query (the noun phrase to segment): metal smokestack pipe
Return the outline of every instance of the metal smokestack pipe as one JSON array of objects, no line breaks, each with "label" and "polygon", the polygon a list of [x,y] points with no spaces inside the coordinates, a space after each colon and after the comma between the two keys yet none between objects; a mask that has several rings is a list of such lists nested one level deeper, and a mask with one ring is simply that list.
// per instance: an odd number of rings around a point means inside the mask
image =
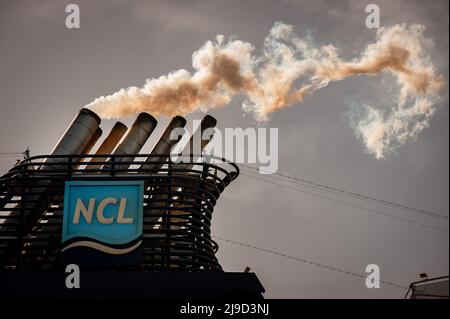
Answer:
[{"label": "metal smokestack pipe", "polygon": [[[203,136],[206,130],[215,127],[218,121],[213,117],[207,114],[202,120],[199,129],[194,133],[183,151],[183,155],[187,150],[189,153],[191,162],[180,166],[182,168],[191,170],[193,169],[198,158],[201,157],[203,151],[211,140],[213,135],[215,131],[213,130],[207,139],[204,139]],[[198,185],[203,183],[204,179],[199,177],[199,180],[180,180],[181,188],[191,185]],[[183,218],[179,219],[175,217],[180,214],[182,215],[186,213],[182,210],[178,211],[176,210],[172,210],[172,221],[175,222],[183,221]],[[181,195],[182,201],[190,201],[190,196]],[[173,229],[179,229],[179,226],[171,225],[170,228]],[[192,172],[181,172],[180,175],[188,175]],[[200,145],[196,144],[200,139]],[[152,221],[157,222],[153,218]],[[157,228],[156,224],[153,228]]]},{"label": "metal smokestack pipe", "polygon": [[148,172],[151,173],[157,173],[156,170],[160,168],[164,165],[160,163],[166,161],[170,154],[172,147],[181,140],[181,136],[177,137],[175,140],[171,140],[170,136],[173,130],[177,128],[183,128],[186,124],[186,120],[180,116],[175,116],[170,122],[163,133],[161,137],[153,148],[150,154],[153,155],[159,155],[157,156],[150,156],[146,159],[146,163],[141,165],[139,169],[151,170],[155,170],[154,172]]},{"label": "metal smokestack pipe", "polygon": [[[137,154],[141,149],[155,128],[157,124],[157,120],[152,116],[147,113],[144,112],[140,113],[122,142],[118,145],[113,154],[116,155]],[[128,157],[118,157],[114,159],[114,163],[125,162],[129,162],[133,160],[132,158]],[[115,167],[121,169],[126,169],[131,165],[129,164],[118,165]]]},{"label": "metal smokestack pipe", "polygon": [[84,150],[86,150],[91,140],[99,127],[101,120],[99,116],[91,110],[84,108],[82,108],[79,113],[72,122],[60,140],[51,152],[51,155],[69,155],[82,154]]},{"label": "metal smokestack pipe", "polygon": [[[217,123],[216,119],[210,115],[207,115],[202,119],[199,130],[198,128],[196,132],[194,132],[182,153],[183,154],[189,153],[191,161],[195,161],[202,152],[211,139],[214,132],[214,130],[208,139],[203,139],[203,134],[207,129],[214,128]],[[200,146],[196,142],[200,140]],[[193,165],[188,166],[192,167]],[[196,155],[195,157],[194,159],[194,155]]]},{"label": "metal smokestack pipe", "polygon": [[[193,164],[209,142],[212,136],[212,134],[209,139],[203,139],[203,134],[207,129],[212,128],[217,124],[217,120],[213,117],[207,114],[202,120],[200,124],[200,128],[196,130],[191,137],[189,141],[183,150],[182,154],[189,152],[189,156],[192,162],[187,164],[181,164],[176,166],[177,168],[192,169],[195,164]],[[157,205],[166,205],[168,201],[170,201],[167,194],[157,194],[152,197],[152,201],[157,202]],[[157,223],[161,209],[151,209],[148,216],[150,223]],[[195,143],[200,137],[201,143],[194,148]],[[190,174],[187,172],[182,172],[180,173],[174,173],[174,175],[182,174],[180,175]],[[181,159],[186,160],[186,155]],[[200,154],[194,154],[196,150]],[[194,155],[196,155],[194,159]]]},{"label": "metal smokestack pipe", "polygon": [[[116,122],[108,135],[96,151],[95,155],[106,154],[111,154],[114,149],[117,145],[127,130],[127,126],[120,122]],[[107,157],[93,157],[90,161],[91,163],[100,162],[105,162],[107,159]],[[88,165],[87,168],[90,169],[99,169],[103,165]]]},{"label": "metal smokestack pipe", "polygon": [[[88,147],[91,140],[99,127],[101,120],[99,116],[91,110],[84,108],[82,108],[74,119],[52,151],[50,155],[78,155],[83,153]],[[57,165],[53,166],[44,164],[41,169],[54,170],[67,169],[62,165]],[[48,158],[45,162],[50,164],[56,162],[63,163],[65,159],[57,158]]]},{"label": "metal smokestack pipe", "polygon": [[[50,155],[77,155],[89,153],[102,134],[102,130],[99,126],[101,121],[100,117],[95,113],[88,109],[82,108],[74,119],[52,151]],[[27,200],[31,201],[22,205],[23,218],[29,221],[24,221],[25,226],[23,232],[27,233],[39,226],[37,224],[42,215],[55,200],[60,198],[60,196],[48,195],[47,190],[55,185],[54,181],[48,180],[38,180],[34,186],[34,191],[38,194],[27,195]],[[66,165],[57,165],[56,163],[63,164],[69,159],[59,158],[48,158],[40,168],[43,170],[53,170],[55,171],[68,169]],[[85,158],[74,158],[73,162],[80,162]],[[27,247],[31,248],[37,244],[32,242]],[[24,255],[28,255],[30,252],[27,248]],[[76,168],[81,164],[74,164],[72,168]],[[46,231],[48,226],[42,226]],[[16,207],[21,207],[19,203]],[[21,248],[25,249],[25,246]]]},{"label": "metal smokestack pipe", "polygon": [[[81,154],[88,148],[90,141],[94,138],[96,134],[100,134],[98,131],[101,120],[99,116],[91,110],[84,108],[82,108],[66,130],[61,138],[52,150],[51,155],[64,155]],[[62,163],[64,159],[59,158],[47,158],[44,164],[38,169],[56,170],[67,169],[62,165],[54,165],[56,166],[47,165],[56,162]]]},{"label": "metal smokestack pipe", "polygon": [[[208,139],[203,139],[204,132],[208,129],[214,128],[218,121],[214,117],[207,115],[202,119],[199,130],[198,128],[196,132],[194,132],[182,153],[183,154],[182,158],[184,162],[186,159],[186,153],[189,155],[190,163],[178,165],[179,168],[188,169],[192,169],[197,161],[201,156],[203,151],[208,144],[211,140],[214,133],[213,129]],[[182,175],[191,173],[189,172],[181,172]],[[197,143],[200,139],[200,145]]]},{"label": "metal smokestack pipe", "polygon": [[98,127],[93,136],[89,142],[86,148],[83,152],[83,154],[89,154],[93,147],[97,142],[101,136],[103,132],[101,128],[99,127]]},{"label": "metal smokestack pipe", "polygon": [[[101,120],[97,114],[90,110],[82,108],[66,130],[62,137],[52,150],[51,155],[78,155],[88,148],[90,142],[93,138],[100,124]],[[46,195],[47,187],[51,187],[51,181],[47,180],[36,181],[36,191],[40,194],[27,195],[28,200],[35,201],[27,203],[23,206],[24,218],[39,218],[39,216],[33,216],[33,214],[46,209],[53,199],[52,196]],[[66,165],[60,165],[68,160],[61,158],[47,158],[46,162],[38,169],[43,170],[52,170],[54,171],[67,169]],[[10,215],[18,215],[17,211],[13,211]],[[52,163],[58,163],[59,165],[52,165]],[[18,203],[16,207],[21,207]]]},{"label": "metal smokestack pipe", "polygon": [[122,137],[128,129],[126,125],[121,122],[116,122],[109,134],[102,143],[96,152],[96,154],[110,154],[114,149],[119,142]]},{"label": "metal smokestack pipe", "polygon": [[[82,154],[89,154],[89,153],[93,147],[97,142],[101,136],[103,132],[101,128],[99,127],[98,127],[88,144],[85,150],[83,150]],[[86,158],[79,158],[81,159],[76,159],[76,161],[80,161],[81,162],[86,160]],[[81,165],[75,165],[75,168],[77,168]]]}]

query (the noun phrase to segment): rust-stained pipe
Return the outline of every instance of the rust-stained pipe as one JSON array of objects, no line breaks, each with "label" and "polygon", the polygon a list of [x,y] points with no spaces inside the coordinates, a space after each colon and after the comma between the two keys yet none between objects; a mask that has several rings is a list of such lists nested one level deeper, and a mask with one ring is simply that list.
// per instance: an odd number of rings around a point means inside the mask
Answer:
[{"label": "rust-stained pipe", "polygon": [[97,142],[101,136],[103,132],[101,128],[99,127],[98,127],[93,136],[90,140],[86,148],[82,153],[85,154],[89,154],[93,147]]},{"label": "rust-stained pipe", "polygon": [[[114,149],[117,145],[127,130],[127,126],[121,122],[116,122],[108,135],[101,144],[96,151],[95,155],[106,154],[111,154]],[[107,157],[92,157],[90,161],[91,163],[100,162],[105,162],[107,159]],[[95,165],[89,164],[86,169],[99,169],[103,165]]]},{"label": "rust-stained pipe", "polygon": [[[103,132],[101,128],[99,127],[98,127],[88,144],[85,150],[83,150],[82,154],[89,154],[89,153],[93,147],[97,142],[101,136]],[[76,161],[82,162],[86,160],[85,156],[84,158],[80,158],[75,160]],[[75,165],[75,169],[77,169],[81,164],[77,165]]]}]

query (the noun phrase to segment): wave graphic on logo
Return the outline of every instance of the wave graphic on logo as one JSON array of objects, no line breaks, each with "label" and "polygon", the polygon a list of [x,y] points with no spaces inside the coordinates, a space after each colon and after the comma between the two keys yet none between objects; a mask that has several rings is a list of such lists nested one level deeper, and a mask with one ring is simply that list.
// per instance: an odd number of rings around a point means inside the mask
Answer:
[{"label": "wave graphic on logo", "polygon": [[108,254],[117,255],[122,255],[131,252],[137,248],[142,244],[142,239],[138,238],[126,244],[116,245],[110,245],[84,237],[77,237],[70,240],[64,243],[64,247],[61,250],[62,253],[72,248],[78,247],[82,247],[89,248],[103,252]]}]

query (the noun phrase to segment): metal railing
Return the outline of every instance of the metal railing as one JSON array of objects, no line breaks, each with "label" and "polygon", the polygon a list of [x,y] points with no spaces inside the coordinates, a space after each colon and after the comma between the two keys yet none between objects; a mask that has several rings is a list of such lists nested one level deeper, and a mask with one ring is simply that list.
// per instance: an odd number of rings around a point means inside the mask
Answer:
[{"label": "metal railing", "polygon": [[[66,181],[101,181],[140,180],[144,181],[143,217],[143,230],[140,263],[124,266],[98,266],[108,269],[177,270],[197,271],[208,270],[222,270],[215,255],[218,249],[216,242],[211,239],[210,229],[213,210],[220,195],[227,185],[239,175],[239,166],[224,159],[211,156],[189,156],[178,163],[167,159],[166,155],[135,154],[123,155],[101,154],[97,155],[81,155],[35,156],[24,160],[0,178],[0,270],[52,270],[60,267],[62,222],[64,205],[64,186]],[[145,159],[152,157],[151,164]],[[90,161],[95,157],[98,161]]]}]

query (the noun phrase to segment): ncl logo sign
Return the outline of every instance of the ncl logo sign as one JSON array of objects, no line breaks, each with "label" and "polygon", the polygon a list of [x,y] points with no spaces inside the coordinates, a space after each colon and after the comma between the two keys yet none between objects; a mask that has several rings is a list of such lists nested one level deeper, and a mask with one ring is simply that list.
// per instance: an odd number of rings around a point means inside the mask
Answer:
[{"label": "ncl logo sign", "polygon": [[62,241],[64,245],[62,251],[75,247],[89,247],[110,254],[125,254],[135,249],[141,244],[143,211],[143,193],[144,185],[143,181],[74,181],[66,182],[65,189],[63,225]]}]

